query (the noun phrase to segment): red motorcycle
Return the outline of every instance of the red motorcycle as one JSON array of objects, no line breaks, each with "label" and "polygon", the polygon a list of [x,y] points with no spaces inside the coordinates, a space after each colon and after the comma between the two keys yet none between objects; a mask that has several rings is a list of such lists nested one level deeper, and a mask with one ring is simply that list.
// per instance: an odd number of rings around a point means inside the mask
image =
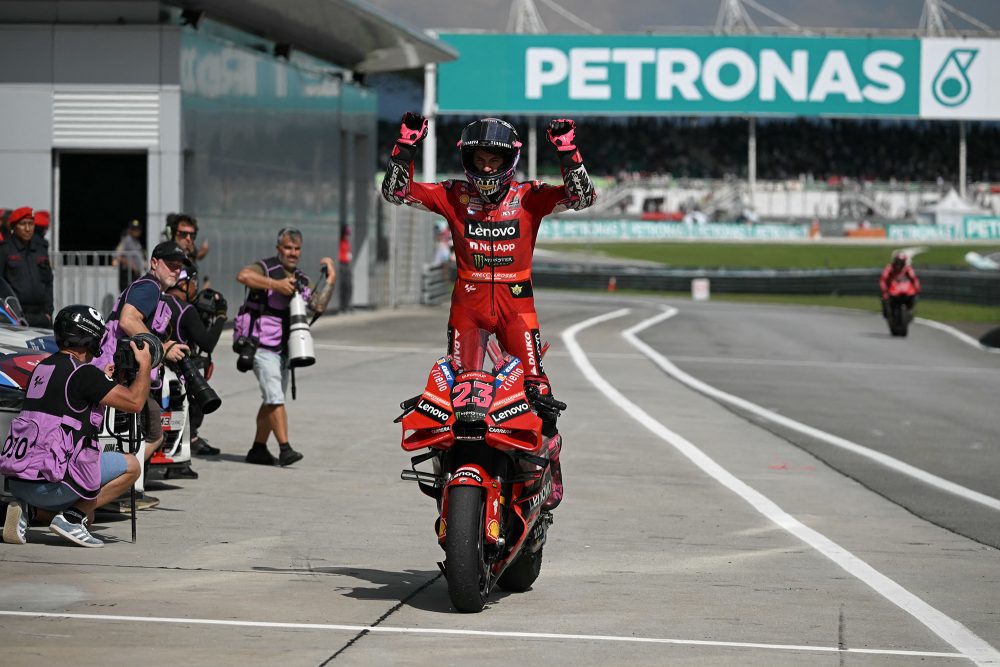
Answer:
[{"label": "red motorcycle", "polygon": [[916,287],[910,279],[905,276],[900,276],[889,285],[889,293],[887,301],[886,314],[890,332],[893,336],[906,337],[908,332],[908,327],[914,316],[915,298],[917,294]]},{"label": "red motorcycle", "polygon": [[[561,437],[543,438],[541,420],[536,413],[539,407],[562,412],[566,405],[524,384],[524,369],[519,359],[502,351],[493,339],[486,348],[493,363],[493,371],[461,369],[449,355],[438,360],[432,367],[424,393],[400,404],[404,412],[395,421],[402,424],[402,448],[407,451],[429,450],[411,458],[411,468],[402,471],[401,479],[417,482],[421,491],[437,501],[439,516],[435,523],[438,542],[445,552],[445,561],[439,564],[447,580],[450,599],[459,612],[481,612],[494,585],[511,592],[527,591],[539,575],[546,535],[553,516],[542,508],[552,489],[550,459],[556,456],[561,445]],[[417,465],[429,462],[433,470],[418,470]]]}]

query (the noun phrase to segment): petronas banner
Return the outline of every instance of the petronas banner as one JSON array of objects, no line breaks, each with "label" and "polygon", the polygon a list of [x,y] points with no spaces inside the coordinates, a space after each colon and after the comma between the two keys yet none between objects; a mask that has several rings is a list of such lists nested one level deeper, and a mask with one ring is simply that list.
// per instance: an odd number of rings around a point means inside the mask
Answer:
[{"label": "petronas banner", "polygon": [[762,36],[532,35],[447,33],[439,36],[461,53],[458,60],[439,64],[438,109],[446,113],[505,113],[561,115],[758,115],[1000,120],[1000,88],[996,74],[1000,69],[1000,40],[978,39],[855,38]]}]

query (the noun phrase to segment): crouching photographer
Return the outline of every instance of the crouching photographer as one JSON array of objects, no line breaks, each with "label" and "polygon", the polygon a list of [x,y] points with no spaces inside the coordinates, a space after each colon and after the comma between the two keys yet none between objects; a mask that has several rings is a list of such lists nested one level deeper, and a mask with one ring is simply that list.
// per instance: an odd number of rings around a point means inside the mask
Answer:
[{"label": "crouching photographer", "polygon": [[[123,340],[114,356],[121,366],[100,368],[91,363],[99,351],[106,324],[98,311],[82,304],[61,309],[54,320],[54,337],[60,351],[39,362],[33,371],[21,413],[13,420],[0,452],[0,474],[7,476],[14,500],[8,505],[2,539],[9,544],[26,544],[30,519],[49,521],[49,529],[78,546],[102,547],[104,542],[89,532],[94,510],[124,494],[140,475],[140,462],[132,454],[104,451],[98,440],[106,406],[132,413],[142,410],[150,389],[150,370],[163,354],[158,340],[148,335]],[[112,379],[111,375],[131,382],[127,386]]]},{"label": "crouching photographer", "polygon": [[[257,414],[254,442],[246,457],[246,461],[255,464],[288,466],[304,457],[289,445],[287,412],[284,403],[291,367],[313,363],[307,311],[320,313],[324,311],[332,294],[336,273],[332,258],[326,256],[320,260],[326,276],[314,291],[308,277],[298,267],[302,244],[302,233],[295,228],[283,228],[277,235],[277,255],[243,267],[236,279],[249,289],[249,294],[234,322],[234,349],[238,355],[237,368],[243,372],[253,369],[261,389],[262,403]],[[277,461],[267,448],[267,441],[273,432],[280,447]]]},{"label": "crouching photographer", "polygon": [[[198,274],[196,266],[187,266],[181,270],[175,285],[167,290],[162,299],[169,311],[169,319],[164,327],[157,331],[162,340],[172,340],[189,347],[189,354],[173,362],[168,362],[168,366],[183,379],[188,398],[192,454],[202,456],[212,456],[220,454],[220,449],[210,445],[198,432],[205,415],[214,412],[221,404],[221,400],[208,384],[214,368],[211,355],[217,344],[227,318],[227,302],[219,292],[209,289],[198,291]],[[197,474],[189,468],[175,473],[182,477],[196,478]]]}]

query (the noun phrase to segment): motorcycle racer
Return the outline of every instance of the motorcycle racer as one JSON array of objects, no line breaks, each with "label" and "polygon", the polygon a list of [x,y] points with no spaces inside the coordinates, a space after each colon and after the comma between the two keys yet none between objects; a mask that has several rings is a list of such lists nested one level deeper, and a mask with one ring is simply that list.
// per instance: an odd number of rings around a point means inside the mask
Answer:
[{"label": "motorcycle racer", "polygon": [[[567,118],[550,121],[545,134],[560,156],[563,185],[557,186],[536,181],[520,182],[513,180],[522,145],[514,126],[499,118],[484,118],[465,126],[458,143],[467,180],[447,180],[436,184],[413,181],[413,162],[417,147],[427,133],[427,120],[416,113],[405,113],[382,183],[382,196],[392,204],[412,206],[444,217],[451,230],[458,273],[453,291],[448,326],[448,352],[459,366],[468,369],[481,368],[485,349],[479,330],[494,333],[503,348],[521,359],[526,371],[526,384],[534,387],[541,396],[551,395],[551,388],[541,362],[541,336],[533,299],[531,271],[535,242],[542,218],[550,213],[583,209],[593,204],[597,196],[575,143],[576,122]],[[557,448],[552,460],[555,487],[551,496],[553,508],[562,497],[562,487]],[[553,439],[557,432],[555,423],[558,411],[541,408],[545,436]]]},{"label": "motorcycle racer", "polygon": [[890,263],[885,266],[880,277],[880,289],[884,316],[888,317],[888,304],[893,287],[908,284],[906,290],[898,290],[897,298],[905,300],[908,306],[912,308],[916,296],[921,290],[920,283],[910,263],[907,254],[901,251],[895,251]]}]

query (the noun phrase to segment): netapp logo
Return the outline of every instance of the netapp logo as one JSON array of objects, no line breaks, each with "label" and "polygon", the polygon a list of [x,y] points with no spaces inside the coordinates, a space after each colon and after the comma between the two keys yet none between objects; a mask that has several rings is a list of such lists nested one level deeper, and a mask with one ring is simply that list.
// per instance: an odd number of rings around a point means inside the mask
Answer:
[{"label": "netapp logo", "polygon": [[416,407],[417,411],[441,423],[446,423],[449,418],[449,414],[440,408],[431,404],[424,400],[421,400]]},{"label": "netapp logo", "polygon": [[523,401],[496,413],[493,417],[494,422],[499,424],[529,411],[529,405]]},{"label": "netapp logo", "polygon": [[499,223],[490,224],[475,220],[467,219],[465,226],[465,237],[472,239],[510,240],[520,238],[520,231],[518,220],[506,221]]}]

